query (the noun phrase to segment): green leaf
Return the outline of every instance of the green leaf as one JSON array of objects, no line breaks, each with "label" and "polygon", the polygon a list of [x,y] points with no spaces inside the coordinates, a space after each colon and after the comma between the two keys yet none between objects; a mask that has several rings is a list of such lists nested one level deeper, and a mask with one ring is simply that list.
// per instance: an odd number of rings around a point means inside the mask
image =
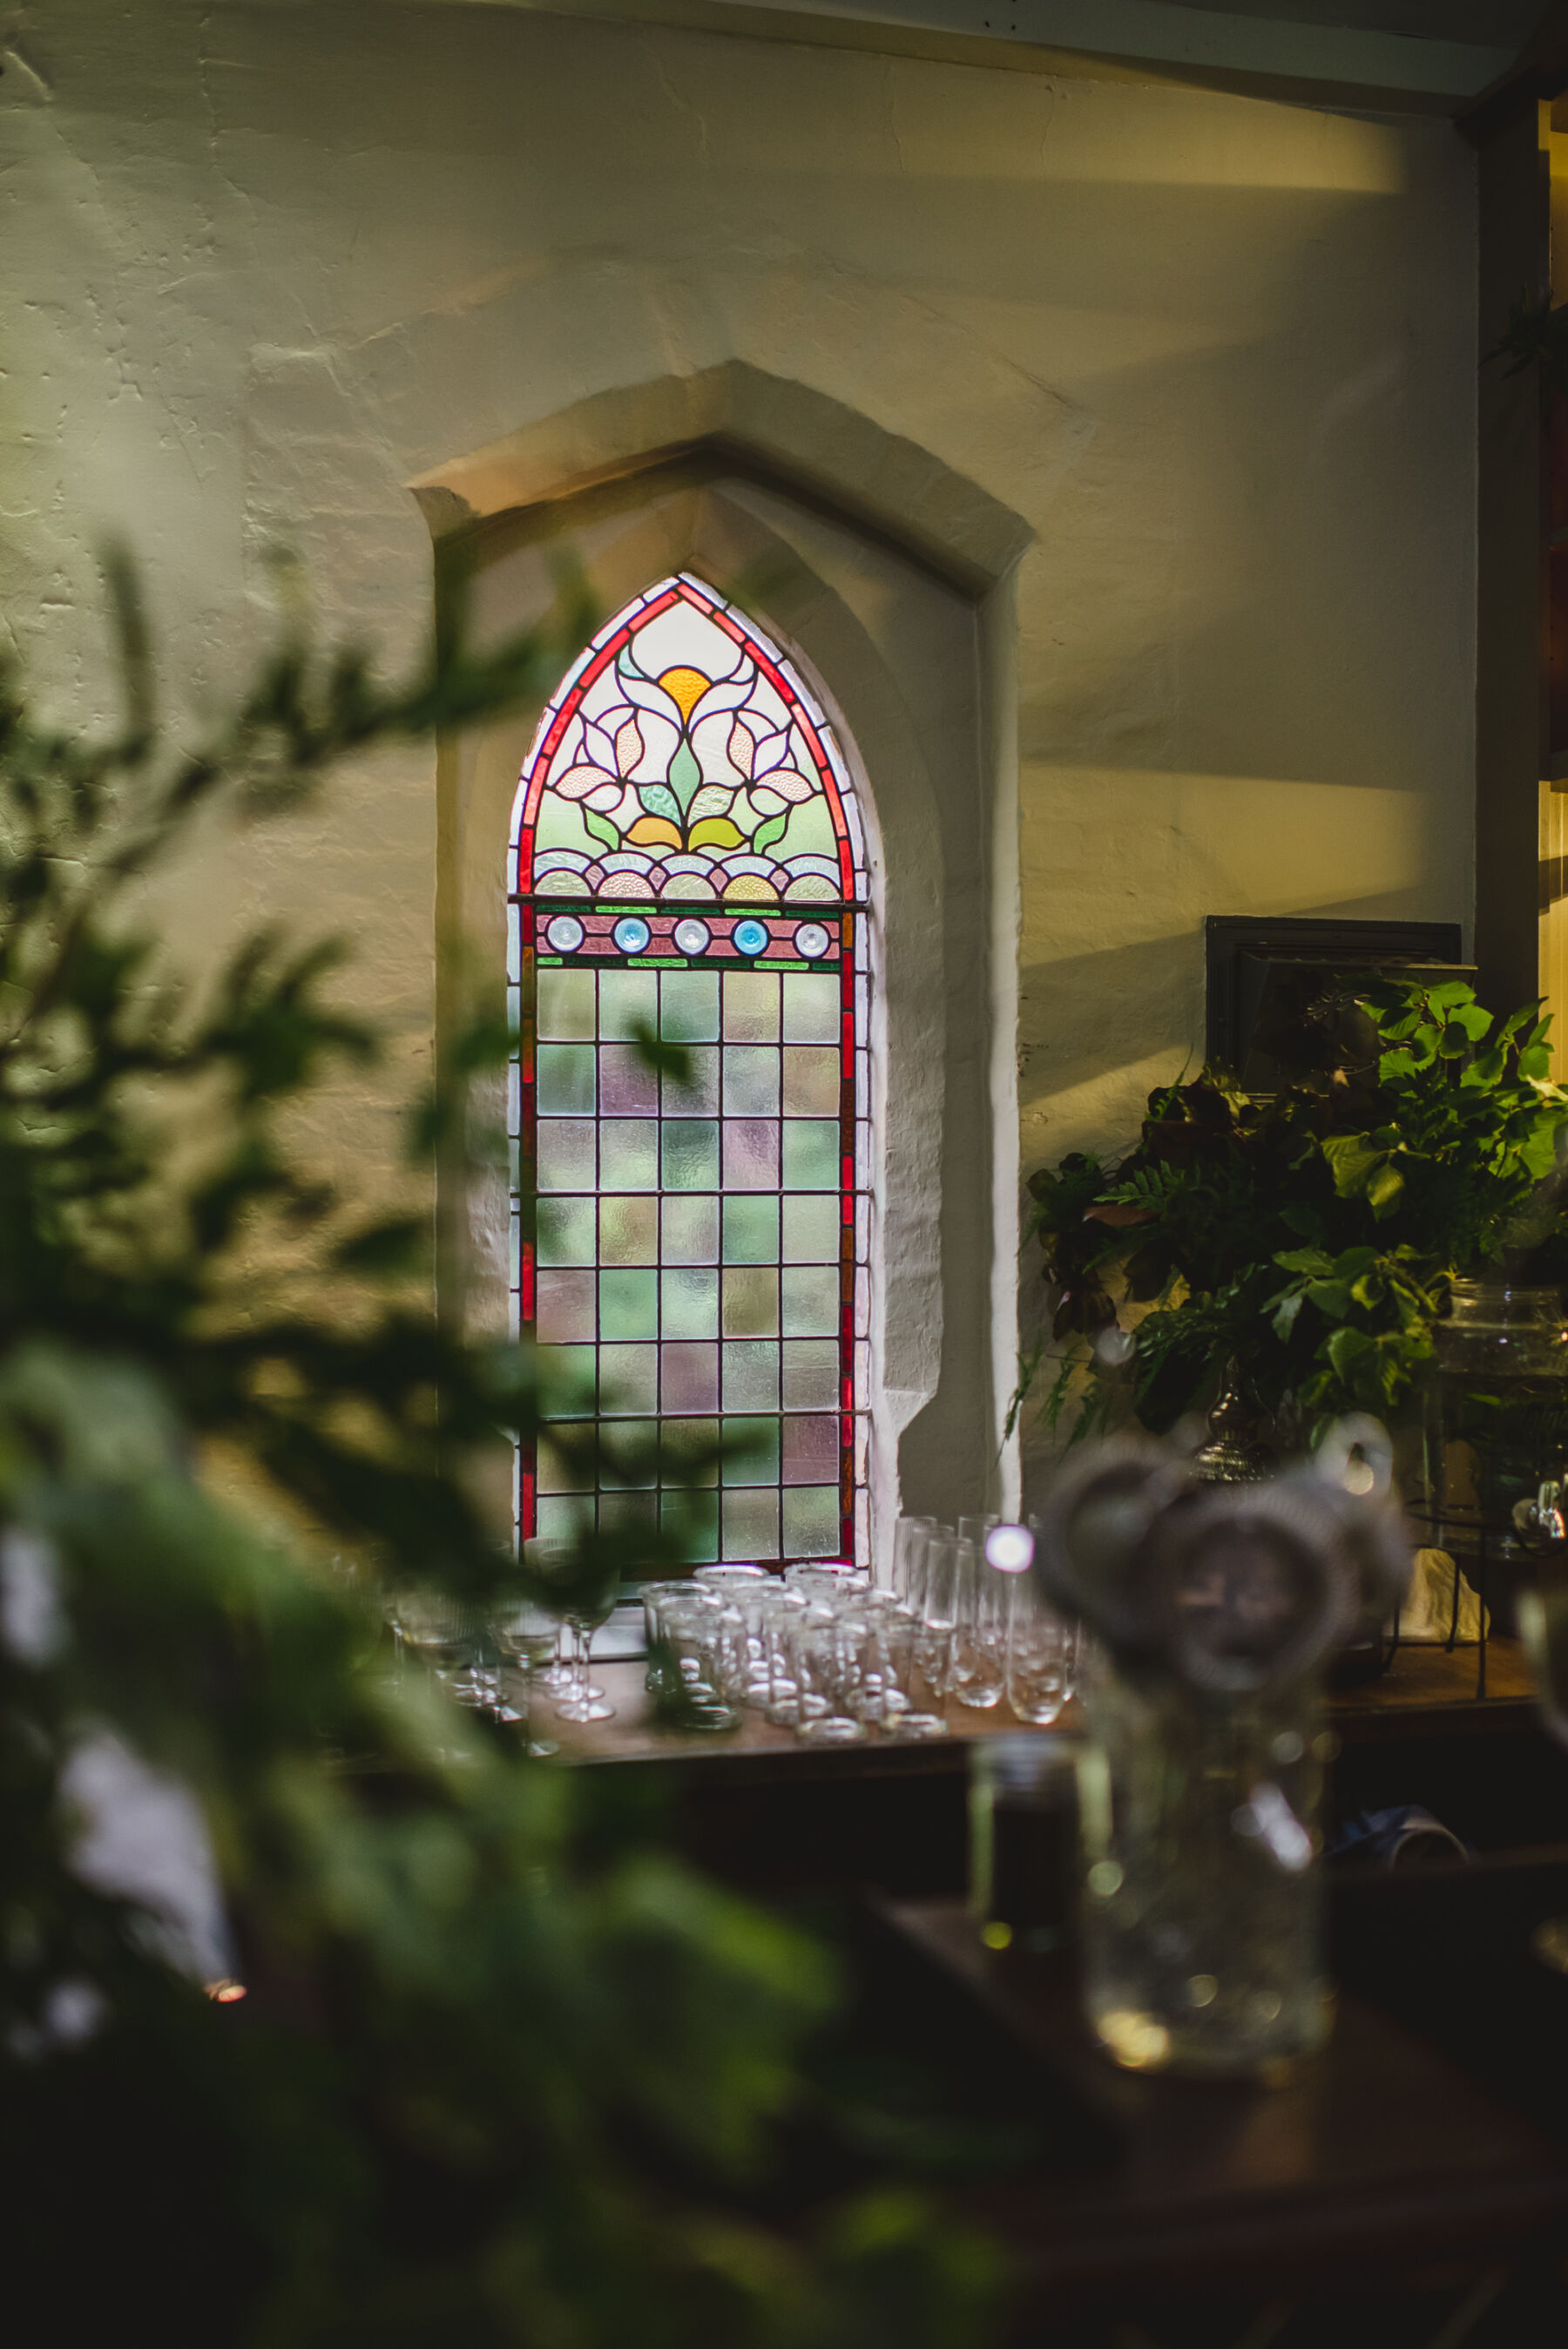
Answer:
[{"label": "green leaf", "polygon": [[780,839],[789,826],[791,810],[788,809],[768,818],[758,826],[752,837],[752,852],[759,854]]},{"label": "green leaf", "polygon": [[1273,1261],[1283,1269],[1306,1274],[1327,1275],[1334,1269],[1333,1262],[1322,1249],[1311,1247],[1275,1253]]},{"label": "green leaf", "polygon": [[1303,1293],[1297,1292],[1287,1296],[1282,1300],[1274,1315],[1272,1325],[1275,1335],[1283,1341],[1289,1339],[1298,1318],[1304,1299]]},{"label": "green leaf", "polygon": [[608,819],[597,812],[584,807],[582,812],[583,823],[590,835],[612,851],[618,851],[623,845],[622,833]]},{"label": "green leaf", "polygon": [[1374,1340],[1363,1331],[1351,1328],[1340,1328],[1333,1332],[1326,1341],[1323,1350],[1338,1376],[1348,1382],[1357,1364],[1362,1361],[1373,1350]]},{"label": "green leaf", "polygon": [[1517,1063],[1519,1074],[1523,1078],[1542,1080],[1550,1078],[1552,1057],[1550,1049],[1545,1043],[1529,1045],[1519,1053]]},{"label": "green leaf", "polygon": [[1414,1073],[1417,1066],[1414,1055],[1407,1050],[1398,1049],[1380,1054],[1378,1065],[1380,1081],[1386,1083]]},{"label": "green leaf", "polygon": [[1438,1040],[1437,1050],[1440,1057],[1450,1060],[1463,1057],[1469,1051],[1470,1039],[1464,1026],[1456,1020],[1450,1022],[1444,1027]]},{"label": "green leaf", "polygon": [[679,829],[683,820],[682,809],[674,793],[665,783],[655,782],[636,785],[637,798],[647,813],[673,823]]},{"label": "green leaf", "polygon": [[1506,1056],[1501,1045],[1495,1045],[1477,1054],[1464,1072],[1461,1081],[1466,1087],[1493,1089],[1502,1078],[1506,1063]]},{"label": "green leaf", "polygon": [[1350,1309],[1352,1296],[1350,1285],[1346,1281],[1326,1279],[1310,1283],[1305,1292],[1307,1299],[1328,1318],[1341,1321]]},{"label": "green leaf", "polygon": [[1365,1192],[1374,1172],[1386,1160],[1387,1153],[1372,1144],[1362,1134],[1329,1136],[1322,1144],[1324,1155],[1331,1168],[1336,1193],[1342,1197],[1357,1196]]},{"label": "green leaf", "polygon": [[1387,1159],[1372,1174],[1366,1186],[1366,1194],[1377,1219],[1383,1220],[1396,1208],[1405,1190],[1405,1177],[1391,1159]]}]

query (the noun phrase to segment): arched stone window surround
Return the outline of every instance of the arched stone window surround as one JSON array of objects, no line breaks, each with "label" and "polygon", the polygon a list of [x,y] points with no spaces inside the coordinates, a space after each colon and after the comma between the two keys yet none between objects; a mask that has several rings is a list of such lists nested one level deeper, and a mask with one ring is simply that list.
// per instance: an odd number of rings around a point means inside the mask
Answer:
[{"label": "arched stone window surround", "polygon": [[[1016,1358],[1017,1170],[1016,1080],[1016,816],[1011,572],[1028,533],[1014,514],[926,453],[821,395],[735,363],[702,375],[609,392],[427,474],[413,485],[437,540],[438,584],[449,563],[462,567],[477,627],[499,635],[546,609],[562,554],[576,562],[606,616],[665,575],[689,571],[731,597],[784,647],[823,705],[851,761],[868,840],[879,951],[872,1030],[879,1211],[873,1252],[872,1489],[874,1522],[885,1528],[899,1507],[941,1515],[1016,1501],[1016,1466],[1000,1434]],[[451,1018],[453,973],[503,967],[508,821],[537,711],[444,744],[438,767],[438,935],[461,950],[445,957],[440,1016]],[[498,1182],[441,1197],[448,1268],[460,1257],[470,1314],[503,1327],[510,1292],[505,1186]]]}]

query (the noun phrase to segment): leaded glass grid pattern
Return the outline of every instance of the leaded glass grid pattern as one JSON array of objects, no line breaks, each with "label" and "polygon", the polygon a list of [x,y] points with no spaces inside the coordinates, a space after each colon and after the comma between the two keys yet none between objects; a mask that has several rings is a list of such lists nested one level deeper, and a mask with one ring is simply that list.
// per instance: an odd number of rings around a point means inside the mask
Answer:
[{"label": "leaded glass grid pattern", "polygon": [[[828,719],[783,654],[712,590],[686,575],[658,583],[595,636],[547,709],[519,784],[510,885],[509,975],[520,1045],[511,1084],[515,1321],[563,1375],[558,1436],[520,1459],[519,1530],[550,1536],[590,1522],[682,1524],[693,1559],[869,1557],[866,1471],[872,1177],[869,1031],[871,941],[862,835],[848,771]],[[696,1496],[676,1482],[683,1457],[738,1429],[749,1442]],[[636,1049],[639,1031],[680,1044],[688,1058],[685,1081],[658,1077]],[[644,1466],[610,1465],[595,1427],[614,1427]]]}]

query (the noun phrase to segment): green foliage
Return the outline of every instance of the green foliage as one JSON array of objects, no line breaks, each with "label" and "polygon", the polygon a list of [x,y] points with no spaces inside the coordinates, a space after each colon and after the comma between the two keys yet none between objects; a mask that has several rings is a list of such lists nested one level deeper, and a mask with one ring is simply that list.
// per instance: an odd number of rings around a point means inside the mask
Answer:
[{"label": "green foliage", "polygon": [[[1397,1414],[1424,1373],[1449,1279],[1502,1263],[1550,1281],[1568,1272],[1568,1233],[1553,1171],[1568,1116],[1568,1093],[1550,1081],[1549,1026],[1531,1005],[1498,1023],[1463,982],[1378,981],[1354,999],[1370,1027],[1371,1054],[1357,1067],[1330,1058],[1271,1096],[1249,1097],[1222,1069],[1154,1093],[1138,1145],[1112,1166],[1080,1153],[1033,1178],[1034,1222],[1057,1297],[1053,1335],[1067,1346],[1049,1408],[1057,1415],[1094,1360],[1091,1340],[1116,1323],[1119,1304],[1150,1308],[1137,1321],[1133,1394],[1138,1416],[1157,1430],[1211,1398],[1224,1366],[1235,1361],[1256,1403],[1277,1417],[1297,1407],[1317,1416],[1354,1408]],[[1078,1431],[1091,1423],[1105,1382],[1091,1371]]]},{"label": "green foliage", "polygon": [[[382,1590],[405,1578],[482,1598],[515,1585],[519,1566],[480,1496],[499,1443],[534,1427],[541,1405],[531,1362],[515,1346],[468,1345],[430,1309],[425,1217],[355,1203],[290,1159],[278,1118],[335,1065],[374,1057],[376,1038],[330,1002],[335,950],[248,939],[203,983],[180,981],[132,912],[134,886],[204,810],[242,818],[298,806],[343,753],[460,722],[542,691],[582,637],[583,611],[480,659],[449,628],[410,685],[383,687],[357,654],[320,660],[293,635],[204,750],[183,751],[160,728],[141,612],[123,565],[115,574],[127,715],[101,741],[41,727],[13,669],[0,682],[0,2149],[7,2179],[7,2286],[68,2339],[128,2321],[177,2344],[522,2344],[562,2349],[714,2339],[773,2346],[891,2339],[873,2310],[902,2307],[901,2342],[970,2338],[991,2277],[985,2256],[893,2189],[776,2223],[765,2193],[773,2128],[799,2106],[798,2051],[833,1995],[832,1971],[816,1946],[676,1866],[615,1774],[555,1770],[380,1656]],[[205,1997],[144,1896],[94,1889],[73,1863],[80,1824],[64,1791],[86,1743],[108,1737],[198,1800],[249,1995],[232,2006]],[[461,1133],[465,1081],[509,1049],[505,1023],[487,1010],[449,1052],[440,1087],[413,1118],[413,1156]],[[217,1495],[210,1464],[238,1461],[264,1506],[242,1513]],[[585,1577],[649,1561],[603,1539],[581,1561]]]}]

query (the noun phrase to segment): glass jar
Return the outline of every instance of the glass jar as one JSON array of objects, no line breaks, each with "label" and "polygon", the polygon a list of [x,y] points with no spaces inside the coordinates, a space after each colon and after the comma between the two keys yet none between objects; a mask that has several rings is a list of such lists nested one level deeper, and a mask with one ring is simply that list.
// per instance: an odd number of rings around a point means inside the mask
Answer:
[{"label": "glass jar", "polygon": [[1079,1775],[1085,1872],[1082,1920],[1085,2001],[1090,2024],[1111,2057],[1129,2069],[1267,2077],[1323,2044],[1332,2011],[1323,1957],[1321,1840],[1316,1823],[1325,1749],[1316,1678],[1243,1696],[1212,1697],[1163,1677],[1133,1678],[1105,1669],[1085,1692],[1093,1753]]},{"label": "glass jar", "polygon": [[1510,1619],[1512,1593],[1526,1562],[1515,1512],[1532,1504],[1543,1480],[1561,1476],[1568,1454],[1568,1327],[1559,1289],[1469,1280],[1453,1282],[1451,1312],[1433,1332],[1438,1366],[1429,1396],[1427,1482],[1436,1544],[1458,1557],[1473,1582],[1486,1574],[1486,1599]]}]

